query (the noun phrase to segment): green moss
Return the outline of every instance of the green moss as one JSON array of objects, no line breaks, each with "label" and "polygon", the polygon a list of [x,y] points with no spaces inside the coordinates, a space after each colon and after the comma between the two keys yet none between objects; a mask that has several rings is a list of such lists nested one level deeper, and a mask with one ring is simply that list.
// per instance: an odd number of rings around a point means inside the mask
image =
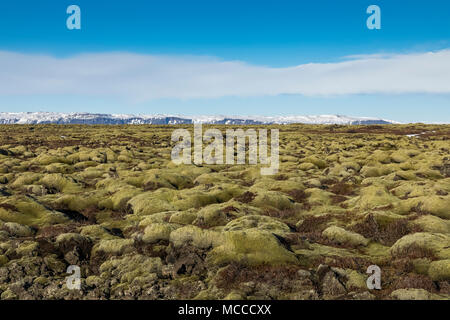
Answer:
[{"label": "green moss", "polygon": [[57,274],[60,274],[65,272],[66,270],[66,264],[61,261],[57,256],[56,254],[50,254],[52,255],[48,255],[43,258],[44,260],[45,265],[52,271]]},{"label": "green moss", "polygon": [[12,292],[10,288],[9,288],[1,294],[0,299],[3,300],[14,300],[18,298],[16,294]]},{"label": "green moss", "polygon": [[88,225],[90,226],[85,226],[80,229],[80,234],[85,237],[87,237],[93,240],[108,240],[117,239],[117,237],[108,232],[105,228],[99,225]]},{"label": "green moss", "polygon": [[411,255],[419,248],[426,251],[431,253],[440,258],[445,259],[450,258],[450,238],[448,235],[432,233],[428,233],[420,232],[421,233],[410,234],[403,237],[396,242],[391,248],[391,255],[395,257],[401,255]]},{"label": "green moss", "polygon": [[[191,208],[199,208],[215,203],[219,202],[217,198],[214,194],[197,191],[189,191],[189,192],[182,195],[183,198],[174,200],[173,203],[174,207],[180,210],[187,210]],[[226,201],[226,199],[223,200]]]},{"label": "green moss", "polygon": [[236,201],[231,200],[223,203],[217,204],[212,204],[205,207],[199,210],[196,215],[196,218],[193,222],[193,224],[208,228],[213,227],[226,225],[229,220],[247,214],[253,214],[260,213],[260,209],[246,205]]},{"label": "green moss", "polygon": [[314,156],[310,156],[308,157],[303,159],[303,162],[306,163],[314,164],[317,168],[323,169],[327,167],[327,163],[323,160],[318,158],[319,157]]},{"label": "green moss", "polygon": [[361,170],[361,166],[355,161],[343,161],[341,165],[346,171],[353,170],[355,172],[359,172]]},{"label": "green moss", "polygon": [[58,208],[63,208],[68,209],[72,211],[81,212],[86,209],[92,207],[96,207],[99,200],[96,196],[92,196],[88,194],[86,195],[63,195],[57,198],[54,202],[54,206]]},{"label": "green moss", "polygon": [[172,223],[184,225],[192,224],[192,223],[197,217],[196,213],[195,212],[187,211],[183,211],[181,212],[177,212],[171,215],[170,218],[169,222]]},{"label": "green moss", "polygon": [[409,181],[416,180],[417,178],[416,174],[412,171],[396,171],[395,174],[396,178],[399,178],[403,180],[407,180]]},{"label": "green moss", "polygon": [[161,274],[162,263],[160,258],[146,257],[146,256],[135,254],[137,255],[131,255],[113,258],[105,262],[100,266],[101,278],[104,279],[110,279],[114,277],[120,278],[118,286],[127,286],[134,283],[145,288],[152,285],[152,280],[155,280],[157,274]]},{"label": "green moss", "polygon": [[197,296],[194,297],[193,300],[214,300],[218,299],[218,294],[213,290],[209,288],[206,289],[201,291],[200,291]]},{"label": "green moss", "polygon": [[60,245],[66,243],[72,242],[81,243],[87,240],[88,239],[84,236],[80,234],[76,233],[64,233],[59,235],[58,235],[55,241],[57,245]]},{"label": "green moss", "polygon": [[17,211],[13,210],[7,210],[0,208],[0,219],[4,221],[14,222],[25,225],[41,226],[53,224],[66,222],[68,218],[65,218],[63,214],[50,211],[46,209],[41,205],[34,202],[29,199],[25,201],[20,200],[16,201],[6,201],[11,202],[16,206]]},{"label": "green moss", "polygon": [[145,217],[139,221],[139,226],[144,228],[152,224],[157,223],[166,223],[171,217],[175,212],[176,211],[169,211],[167,212],[161,212],[150,215]]},{"label": "green moss", "polygon": [[241,292],[233,290],[223,299],[226,300],[244,300],[245,297]]},{"label": "green moss", "polygon": [[180,190],[186,188],[190,188],[194,186],[191,176],[181,174],[178,170],[165,171],[161,170],[153,169],[147,173],[143,182],[144,187],[150,190],[155,190],[159,188],[163,188],[176,189]]},{"label": "green moss", "polygon": [[348,269],[344,271],[347,278],[346,287],[346,288],[350,290],[355,290],[367,289],[367,282],[366,284],[367,279],[367,275],[362,274],[354,270]]},{"label": "green moss", "polygon": [[170,237],[171,232],[177,228],[177,226],[172,224],[166,223],[154,223],[147,226],[144,231],[144,236],[143,234],[142,240],[147,243],[153,243],[157,242],[161,240],[165,240],[168,241]]},{"label": "green moss", "polygon": [[368,246],[369,240],[365,238],[361,235],[353,232],[348,231],[342,228],[335,226],[331,226],[323,231],[322,235],[330,240],[334,242],[339,243],[347,244],[355,246]]},{"label": "green moss", "polygon": [[28,150],[27,146],[21,145],[19,146],[18,146],[8,149],[14,154],[19,155],[23,154],[28,151]]},{"label": "green moss", "polygon": [[117,161],[121,162],[130,163],[133,161],[133,158],[127,155],[120,155],[117,157]]},{"label": "green moss", "polygon": [[33,282],[35,284],[43,285],[44,286],[48,284],[50,283],[48,282],[50,282],[48,278],[41,276],[36,278],[35,278]]},{"label": "green moss", "polygon": [[395,196],[403,198],[413,198],[427,196],[435,194],[439,191],[445,191],[449,188],[443,183],[439,183],[431,181],[423,182],[424,181],[412,182],[408,182],[410,181],[405,182],[401,181],[399,185],[392,189],[391,191]]},{"label": "green moss", "polygon": [[65,163],[68,161],[64,157],[51,155],[45,154],[40,154],[39,156],[35,158],[33,162],[37,164],[44,165],[49,165],[55,163]]},{"label": "green moss", "polygon": [[409,157],[403,151],[397,151],[392,153],[391,156],[392,161],[396,163],[401,163],[405,162],[409,160]]},{"label": "green moss", "polygon": [[421,216],[415,220],[411,221],[410,224],[419,226],[423,231],[433,233],[442,233],[446,234],[450,233],[450,221],[448,221],[432,215],[425,215]]},{"label": "green moss", "polygon": [[450,259],[446,259],[446,260],[435,261],[431,262],[430,267],[429,265],[428,273],[432,280],[437,281],[446,281],[450,280]]},{"label": "green moss", "polygon": [[429,212],[441,218],[446,219],[450,219],[450,196],[439,196],[434,195],[430,196],[427,196],[422,199],[422,204],[420,208],[425,212]]},{"label": "green moss", "polygon": [[372,216],[379,226],[380,225],[381,227],[385,227],[400,220],[404,219],[404,216],[390,212],[391,211],[372,211],[368,214],[372,215]]},{"label": "green moss", "polygon": [[361,170],[360,172],[362,176],[367,178],[374,177],[378,177],[382,175],[380,169],[376,167],[364,166]]},{"label": "green moss", "polygon": [[360,196],[352,199],[347,202],[349,205],[353,205],[360,208],[364,210],[377,208],[394,204],[399,201],[396,197],[391,195],[384,185],[372,185],[367,187],[362,188],[360,192]]},{"label": "green moss", "polygon": [[427,291],[423,289],[400,289],[396,290],[391,293],[391,297],[398,300],[429,300],[431,296],[431,294]]},{"label": "green moss", "polygon": [[0,255],[0,267],[2,267],[8,263],[9,259],[4,255]]},{"label": "green moss", "polygon": [[16,253],[20,256],[35,256],[38,254],[38,250],[39,246],[37,242],[31,241],[25,241],[20,244],[20,246],[16,249]]},{"label": "green moss", "polygon": [[414,271],[419,274],[428,275],[428,271],[431,263],[431,260],[427,258],[417,258],[419,259],[414,259],[412,260],[412,264],[414,268]]},{"label": "green moss", "polygon": [[131,187],[127,187],[122,189],[118,191],[110,198],[112,203],[112,208],[110,209],[117,210],[122,209],[126,207],[128,201],[134,197],[142,193],[142,191],[136,188]]},{"label": "green moss", "polygon": [[272,208],[282,210],[290,209],[294,207],[294,202],[291,198],[280,192],[274,191],[269,191],[263,192],[258,193],[251,203],[253,205],[260,208]]},{"label": "green moss", "polygon": [[93,256],[100,252],[103,252],[109,254],[118,255],[122,255],[134,251],[134,239],[116,239],[112,240],[102,240],[93,247],[92,252]]},{"label": "green moss", "polygon": [[65,174],[72,173],[74,172],[74,168],[71,166],[66,164],[60,163],[54,163],[44,167],[45,172],[50,173],[58,173]]},{"label": "green moss", "polygon": [[246,231],[234,231],[224,232],[224,244],[212,250],[208,255],[208,259],[214,264],[220,265],[233,262],[251,265],[280,265],[288,263],[299,263],[294,253],[284,248],[275,236],[270,232],[251,229]]},{"label": "green moss", "polygon": [[[79,171],[83,170],[87,168],[93,167],[97,167],[98,165],[98,163],[94,161],[82,161],[84,162],[79,162],[74,164],[73,167],[75,170]],[[74,161],[73,159],[72,161]]]},{"label": "green moss", "polygon": [[46,186],[47,188],[55,190],[59,192],[68,193],[74,193],[79,192],[83,189],[79,184],[75,182],[75,180],[67,176],[57,173],[52,174],[48,174],[44,175],[44,177],[40,179],[40,183]]},{"label": "green moss", "polygon": [[14,237],[28,237],[33,235],[33,232],[31,228],[27,226],[12,222],[4,223],[4,227],[9,234]]},{"label": "green moss", "polygon": [[434,294],[431,293],[423,289],[417,289],[410,288],[406,289],[400,289],[396,290],[391,293],[391,297],[398,300],[437,300],[448,299],[448,298],[440,295]]},{"label": "green moss", "polygon": [[354,249],[349,249],[339,248],[312,243],[305,249],[298,249],[294,250],[299,259],[301,265],[306,267],[310,267],[314,265],[318,259],[323,262],[323,258],[332,258],[336,257],[343,258],[367,258],[369,257],[361,253]]},{"label": "green moss", "polygon": [[311,163],[303,163],[298,166],[298,167],[300,170],[307,171],[317,169],[317,166],[315,164]]},{"label": "green moss", "polygon": [[302,180],[297,180],[294,178],[290,178],[287,180],[278,180],[264,176],[262,178],[255,182],[249,190],[250,192],[257,193],[260,191],[267,191],[265,190],[273,191],[277,191],[285,193],[288,193],[293,190],[304,190],[305,188],[304,184]]},{"label": "green moss", "polygon": [[362,251],[363,252],[369,256],[374,257],[385,257],[390,258],[390,247],[374,242],[370,242],[366,247],[361,249]]},{"label": "green moss", "polygon": [[12,188],[14,188],[18,189],[24,187],[24,186],[33,184],[33,183],[38,181],[42,176],[42,174],[35,173],[29,172],[25,172],[16,177],[12,184],[11,185]]},{"label": "green moss", "polygon": [[99,287],[104,283],[104,279],[98,276],[90,276],[86,278],[86,285],[89,287]]},{"label": "green moss", "polygon": [[427,196],[417,197],[400,201],[395,204],[393,211],[399,214],[409,214],[414,211],[419,212],[429,213],[444,219],[450,219],[450,214],[447,208],[450,206],[450,197],[447,196],[445,197],[431,195]]},{"label": "green moss", "polygon": [[216,231],[203,229],[190,225],[174,230],[170,235],[170,240],[177,248],[186,244],[191,244],[196,247],[206,249],[220,245],[223,241],[223,233]]},{"label": "green moss", "polygon": [[252,215],[248,215],[236,219],[230,222],[224,227],[223,231],[234,231],[257,230],[261,230],[269,232],[282,236],[290,232],[290,228],[286,224],[275,219],[267,216]]},{"label": "green moss", "polygon": [[79,176],[84,180],[91,180],[99,178],[104,177],[105,173],[104,171],[95,169],[87,168],[89,169],[84,170],[83,172],[79,173]]},{"label": "green moss", "polygon": [[132,208],[134,214],[141,215],[148,215],[153,214],[159,212],[167,211],[171,211],[175,210],[175,206],[171,202],[173,198],[176,194],[172,191],[167,189],[160,189],[154,192],[148,192],[140,194],[130,199],[128,203]]},{"label": "green moss", "polygon": [[332,193],[318,188],[310,188],[305,190],[305,192],[308,196],[308,202],[310,205],[319,206],[326,206],[331,204],[331,198],[333,195]]},{"label": "green moss", "polygon": [[221,183],[233,183],[233,180],[229,177],[227,176],[223,173],[218,172],[214,172],[212,173],[205,173],[195,178],[194,182],[193,180],[194,185],[200,185],[200,184],[204,185],[208,185]]},{"label": "green moss", "polygon": [[158,212],[179,210],[182,211],[194,208],[199,208],[210,204],[227,201],[239,194],[240,187],[234,186],[227,187],[225,186],[220,188],[214,188],[206,192],[199,189],[191,189],[183,190],[179,192],[165,188],[159,189],[153,192],[147,192],[134,197],[127,203],[132,207],[135,214],[142,215],[146,215],[153,214]]},{"label": "green moss", "polygon": [[419,168],[421,169],[417,170],[416,175],[418,175],[423,178],[432,179],[442,179],[444,178],[440,173],[439,171],[430,169],[428,168]]},{"label": "green moss", "polygon": [[388,152],[379,150],[375,150],[368,158],[368,160],[372,160],[383,164],[387,164],[391,162],[391,158]]}]

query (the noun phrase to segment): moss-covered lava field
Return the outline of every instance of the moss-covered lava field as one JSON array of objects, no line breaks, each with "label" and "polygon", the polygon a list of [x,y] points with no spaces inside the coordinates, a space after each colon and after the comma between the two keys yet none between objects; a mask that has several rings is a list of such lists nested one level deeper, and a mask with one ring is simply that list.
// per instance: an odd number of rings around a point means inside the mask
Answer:
[{"label": "moss-covered lava field", "polygon": [[[132,126],[0,125],[0,299],[450,299],[450,125],[416,125],[377,126],[298,125],[268,126],[280,130],[280,170],[275,176],[261,176],[259,167],[251,165],[175,165],[171,160],[171,133],[179,126]],[[81,290],[72,290],[66,286],[67,269],[71,264],[81,267]],[[380,266],[381,272],[381,290],[368,290],[366,269],[372,265]],[[224,132],[229,127],[215,126]]]}]

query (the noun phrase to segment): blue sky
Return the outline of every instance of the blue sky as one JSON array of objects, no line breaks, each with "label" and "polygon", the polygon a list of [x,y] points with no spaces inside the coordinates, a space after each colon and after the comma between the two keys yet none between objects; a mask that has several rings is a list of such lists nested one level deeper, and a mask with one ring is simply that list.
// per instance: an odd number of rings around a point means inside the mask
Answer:
[{"label": "blue sky", "polygon": [[[303,1],[197,0],[126,1],[78,0],[5,1],[0,2],[0,52],[0,65],[11,66],[0,71],[0,79],[19,78],[0,92],[0,111],[37,111],[129,113],[222,114],[236,115],[317,114],[340,114],[381,117],[401,121],[450,122],[450,84],[437,84],[435,90],[419,82],[423,73],[442,82],[448,80],[440,74],[429,74],[428,63],[445,64],[450,55],[444,54],[436,62],[426,55],[410,60],[410,55],[420,55],[429,52],[446,52],[450,47],[450,2],[445,0],[414,1],[390,0]],[[412,90],[386,81],[384,89],[379,83],[392,78],[387,71],[378,75],[379,81],[357,90],[352,89],[361,77],[353,79],[345,87],[326,83],[335,69],[329,70],[327,64],[336,64],[339,70],[357,73],[375,73],[380,64],[391,70],[397,56],[400,60],[398,72],[403,74],[396,82],[408,82],[410,70],[420,65],[422,69],[410,73],[418,77],[410,81]],[[61,62],[91,69],[97,65],[106,68],[122,65],[141,70],[131,82],[133,74],[128,72],[108,73],[108,79],[96,78],[88,89],[81,89],[87,78],[71,82],[58,73],[46,74],[46,69],[39,69],[43,64],[50,69]],[[382,30],[369,30],[366,26],[366,7],[375,3],[381,8]],[[82,30],[66,29],[66,8],[73,3],[81,7]],[[325,72],[324,78],[312,79],[316,87],[309,88],[304,74],[294,70],[295,66],[318,65],[305,75],[312,76]],[[36,77],[29,69],[39,70],[45,81],[58,80],[55,91],[37,84],[26,77]],[[274,78],[277,85],[280,77],[292,79],[272,91],[269,80],[260,83],[254,80],[260,77]],[[123,92],[115,93],[120,83],[124,83],[132,97]],[[88,54],[97,55],[85,65],[82,56]],[[215,82],[225,71],[235,86],[221,78]],[[340,74],[334,81],[338,84],[349,76]],[[59,85],[67,82],[74,86],[73,91]],[[340,64],[358,59],[356,66]],[[143,67],[135,66],[133,62],[142,58]],[[107,86],[110,77],[117,77],[117,81]],[[327,87],[323,90],[314,90],[324,82]],[[198,77],[207,78],[207,87]],[[158,87],[158,80],[161,76],[165,80]],[[217,89],[213,85],[231,87]],[[178,93],[185,90],[194,94]],[[43,63],[40,57],[49,57]],[[173,64],[181,70],[174,70]],[[171,75],[177,79],[167,79]]]}]

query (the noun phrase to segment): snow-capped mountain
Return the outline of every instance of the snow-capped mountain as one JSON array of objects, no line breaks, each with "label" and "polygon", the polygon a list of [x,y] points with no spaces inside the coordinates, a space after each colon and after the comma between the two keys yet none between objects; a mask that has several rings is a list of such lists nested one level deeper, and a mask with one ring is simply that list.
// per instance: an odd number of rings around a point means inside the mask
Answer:
[{"label": "snow-capped mountain", "polygon": [[378,118],[356,117],[352,117],[340,115],[293,116],[186,116],[164,115],[144,115],[110,114],[78,113],[29,112],[10,113],[0,112],[0,124],[106,124],[191,124],[195,123],[208,124],[288,124],[296,123],[315,124],[365,125],[380,124],[393,124],[398,122]]}]

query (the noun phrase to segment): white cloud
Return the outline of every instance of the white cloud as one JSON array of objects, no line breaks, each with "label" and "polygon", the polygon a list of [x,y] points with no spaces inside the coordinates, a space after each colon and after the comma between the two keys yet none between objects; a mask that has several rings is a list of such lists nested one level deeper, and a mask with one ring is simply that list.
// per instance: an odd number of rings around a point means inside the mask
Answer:
[{"label": "white cloud", "polygon": [[284,68],[275,68],[253,65],[237,61],[226,61],[205,57],[188,57],[143,55],[124,53],[85,54],[67,58],[57,58],[48,56],[7,52],[0,52],[0,95],[26,95],[43,94],[103,96],[118,97],[136,101],[143,101],[160,98],[213,98],[227,96],[254,96],[288,94],[318,95],[372,94],[437,93],[450,93],[450,49],[435,52],[401,55],[392,55],[354,56],[351,60],[335,63],[314,63]]}]

